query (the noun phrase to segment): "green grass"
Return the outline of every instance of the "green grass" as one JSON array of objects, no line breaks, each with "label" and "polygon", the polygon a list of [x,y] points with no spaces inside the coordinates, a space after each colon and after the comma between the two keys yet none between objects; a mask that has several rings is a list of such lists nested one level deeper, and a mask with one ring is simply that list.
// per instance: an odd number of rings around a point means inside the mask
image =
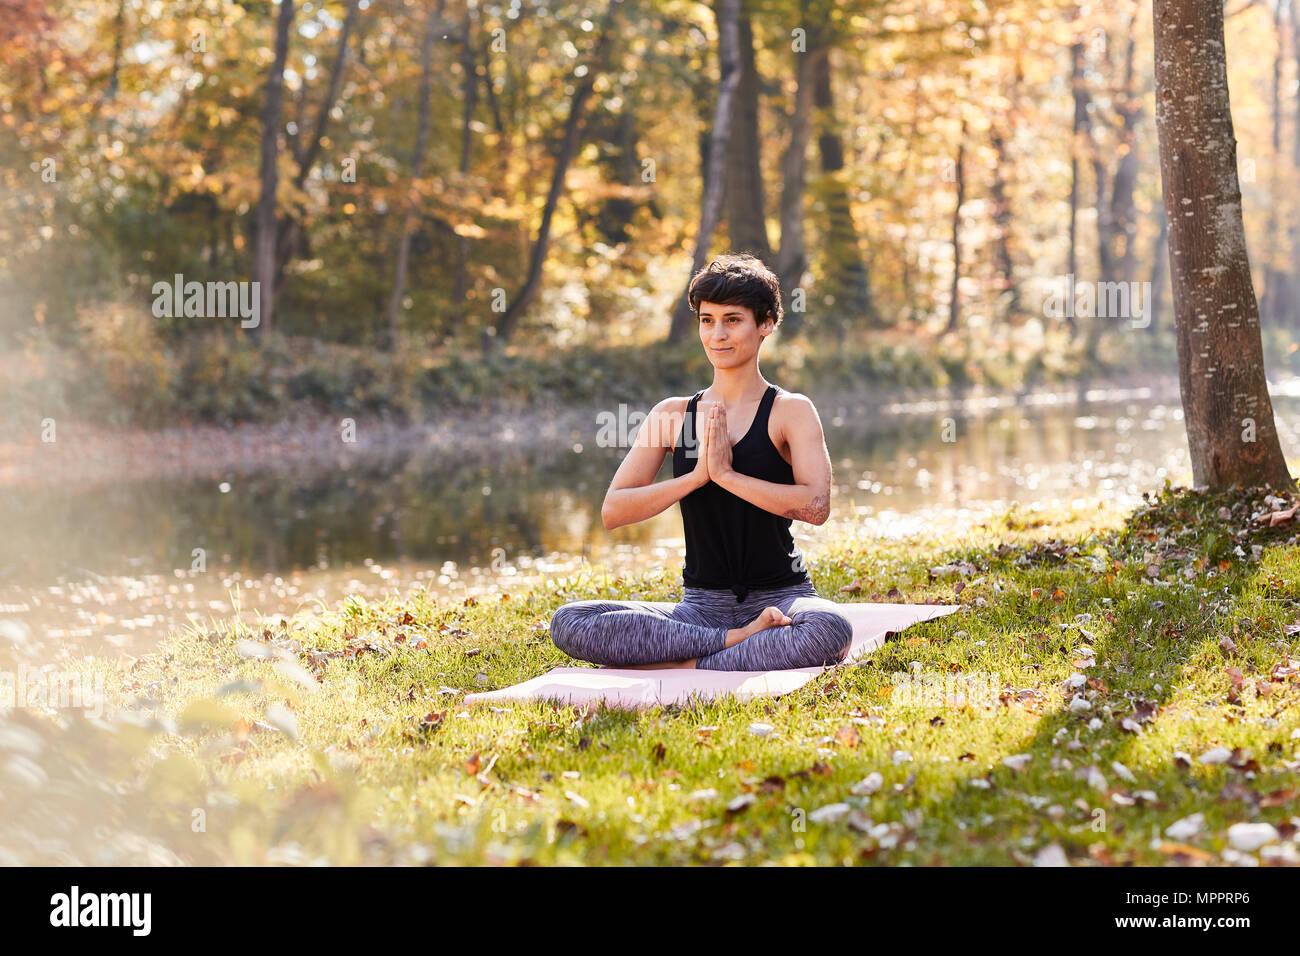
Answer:
[{"label": "green grass", "polygon": [[[909,629],[859,666],[835,669],[786,697],[632,712],[537,703],[461,706],[463,692],[504,686],[571,662],[548,641],[549,613],[568,600],[605,596],[676,600],[680,587],[664,573],[607,581],[599,571],[498,600],[440,606],[419,593],[378,605],[356,602],[260,631],[230,626],[173,637],[160,652],[108,677],[117,700],[149,715],[139,727],[27,716],[2,727],[31,734],[45,781],[0,794],[0,845],[22,861],[40,857],[34,834],[45,834],[75,860],[120,862],[174,857],[194,863],[747,864],[1017,865],[1057,846],[1074,865],[1218,864],[1261,859],[1229,849],[1226,829],[1238,822],[1271,822],[1281,834],[1262,862],[1294,860],[1300,681],[1285,670],[1300,638],[1300,554],[1294,522],[1270,530],[1251,523],[1265,492],[1212,495],[1170,488],[1125,518],[1097,510],[1027,516],[1014,510],[963,536],[880,542],[841,538],[812,567],[818,589],[841,600],[900,599],[962,604],[962,611]],[[922,675],[996,675],[997,700],[906,702],[897,675],[918,669]],[[1088,713],[1072,714],[1061,684],[1075,672],[1087,675]],[[1164,836],[1171,823],[1203,813],[1199,833]],[[1202,764],[1199,757],[1219,745],[1235,752],[1228,763]],[[827,821],[814,811],[841,802],[849,812]],[[958,575],[931,575],[931,566],[962,562]],[[873,773],[881,775],[875,793],[853,787]],[[300,736],[271,728],[288,713]],[[1081,669],[1085,646],[1094,649],[1096,665]],[[773,726],[765,738],[749,731],[755,721]],[[1002,760],[1026,753],[1031,759],[1015,769]]]}]

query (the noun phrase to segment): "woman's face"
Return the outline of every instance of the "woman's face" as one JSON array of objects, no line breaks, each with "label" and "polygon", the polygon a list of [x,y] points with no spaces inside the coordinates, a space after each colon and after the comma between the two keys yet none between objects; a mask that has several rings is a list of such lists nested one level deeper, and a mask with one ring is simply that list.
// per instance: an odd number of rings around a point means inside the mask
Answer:
[{"label": "woman's face", "polygon": [[699,308],[699,336],[709,358],[715,367],[737,367],[749,362],[757,353],[764,337],[772,331],[772,322],[769,318],[761,327],[756,325],[752,308],[734,304],[722,305],[701,301]]}]

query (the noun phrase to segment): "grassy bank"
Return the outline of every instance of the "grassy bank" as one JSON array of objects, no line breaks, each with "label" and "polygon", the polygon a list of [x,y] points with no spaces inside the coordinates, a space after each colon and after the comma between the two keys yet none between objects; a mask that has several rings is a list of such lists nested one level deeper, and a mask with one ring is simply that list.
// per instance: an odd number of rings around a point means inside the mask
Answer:
[{"label": "grassy bank", "polygon": [[[0,842],[11,860],[239,862],[1020,864],[1066,860],[1079,865],[1296,863],[1296,772],[1300,738],[1300,553],[1294,521],[1269,529],[1250,519],[1281,503],[1260,493],[1215,497],[1172,488],[1124,519],[1094,509],[1061,513],[1011,511],[962,538],[835,542],[812,569],[818,588],[841,599],[960,602],[962,612],[912,628],[859,666],[832,671],[785,698],[633,713],[543,704],[462,707],[465,692],[503,686],[570,662],[547,640],[546,621],[564,601],[603,595],[658,600],[678,597],[678,583],[662,572],[636,580],[604,580],[599,571],[491,602],[439,607],[416,595],[378,605],[356,602],[260,629],[219,628],[174,636],[158,654],[118,668],[81,665],[107,677],[107,694],[131,712],[91,721],[66,708],[52,718],[17,710],[0,728],[8,784],[0,790]],[[966,676],[993,694],[944,699],[949,676]]]},{"label": "grassy bank", "polygon": [[[712,370],[697,340],[673,347],[657,341],[618,346],[571,345],[563,348],[523,339],[504,351],[485,356],[477,349],[430,348],[421,341],[406,341],[396,352],[274,335],[259,342],[236,330],[163,339],[146,316],[115,306],[84,315],[79,337],[61,342],[38,337],[0,354],[0,421],[23,422],[70,418],[99,425],[145,428],[201,423],[271,422],[294,415],[367,416],[410,422],[503,403],[517,407],[645,405],[665,395],[689,393],[712,378]],[[1050,333],[1039,342],[1009,331],[998,337],[966,331],[941,337],[881,331],[844,340],[778,337],[763,349],[763,372],[790,390],[811,394],[889,392],[892,396],[954,386],[1021,387],[1138,371],[1174,371],[1172,341],[1151,333],[1135,344],[1132,331],[1105,339],[1099,361],[1090,363],[1063,333]],[[1281,340],[1269,346],[1270,370],[1281,373],[1295,359]]]}]

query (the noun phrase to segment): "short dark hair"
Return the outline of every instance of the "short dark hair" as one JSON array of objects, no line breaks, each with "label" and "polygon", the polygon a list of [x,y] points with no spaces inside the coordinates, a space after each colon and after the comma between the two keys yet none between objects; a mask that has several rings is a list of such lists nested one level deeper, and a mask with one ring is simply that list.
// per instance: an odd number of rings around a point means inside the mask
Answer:
[{"label": "short dark hair", "polygon": [[707,302],[747,306],[753,310],[756,324],[760,325],[770,317],[774,322],[774,327],[779,326],[783,316],[779,279],[761,260],[749,254],[726,254],[715,259],[693,276],[688,289],[688,297],[691,308],[698,318],[700,303]]}]

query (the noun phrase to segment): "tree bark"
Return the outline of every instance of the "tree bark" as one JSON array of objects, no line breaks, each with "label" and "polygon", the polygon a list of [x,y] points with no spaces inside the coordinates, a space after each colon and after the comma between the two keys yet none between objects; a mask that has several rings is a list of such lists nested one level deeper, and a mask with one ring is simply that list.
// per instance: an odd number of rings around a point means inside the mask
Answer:
[{"label": "tree bark", "polygon": [[1165,208],[1170,224],[1171,273],[1182,401],[1195,485],[1215,489],[1269,485],[1278,489],[1293,487],[1278,440],[1265,374],[1257,303],[1253,289],[1242,215],[1235,140],[1227,82],[1222,0],[1154,0],[1156,118]]},{"label": "tree bark", "polygon": [[414,227],[417,183],[422,175],[430,125],[432,54],[435,26],[440,21],[441,5],[437,12],[430,10],[426,20],[422,49],[416,143],[412,159],[410,192],[403,205],[393,284],[386,313],[386,326],[385,345],[388,350],[395,350],[399,339],[401,310],[406,288],[412,231]]},{"label": "tree bark", "polygon": [[723,181],[734,99],[739,81],[739,0],[717,0],[715,10],[719,31],[720,80],[712,130],[710,136],[708,161],[705,172],[701,205],[701,219],[687,285],[677,300],[672,316],[668,340],[672,343],[683,341],[689,329],[693,313],[687,295],[690,279],[705,265],[713,235],[721,218],[723,202]]},{"label": "tree bark", "polygon": [[725,205],[732,251],[749,253],[770,264],[772,252],[768,236],[765,214],[765,193],[761,169],[761,136],[759,126],[759,78],[756,71],[752,22],[750,14],[743,9],[738,23],[739,35],[740,73],[733,105],[732,134],[728,140],[727,173],[724,179]]},{"label": "tree bark", "polygon": [[275,33],[273,62],[268,76],[267,89],[262,117],[260,177],[260,193],[256,216],[257,236],[255,271],[260,293],[260,319],[258,334],[267,335],[272,325],[276,271],[276,233],[279,137],[283,107],[283,78],[294,11],[294,0],[280,0]]}]

